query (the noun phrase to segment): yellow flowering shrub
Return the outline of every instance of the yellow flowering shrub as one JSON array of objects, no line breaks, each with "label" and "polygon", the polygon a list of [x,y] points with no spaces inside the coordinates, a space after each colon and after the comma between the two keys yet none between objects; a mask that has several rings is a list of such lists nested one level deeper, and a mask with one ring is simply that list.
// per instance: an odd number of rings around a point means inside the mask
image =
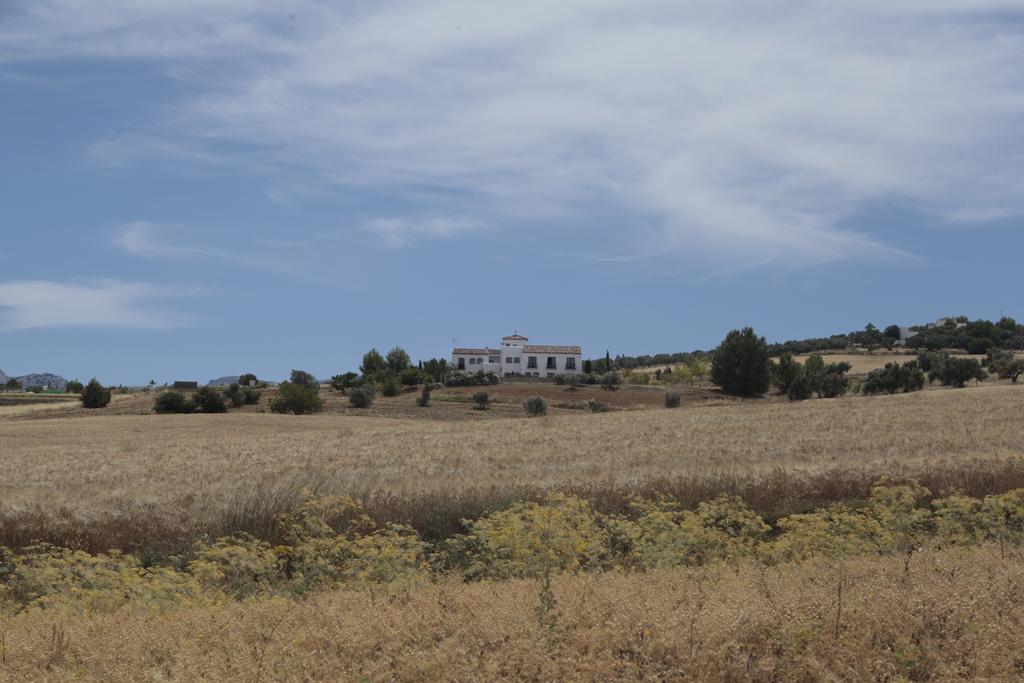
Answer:
[{"label": "yellow flowering shrub", "polygon": [[602,516],[595,512],[587,502],[575,496],[552,493],[541,503],[527,502],[516,503],[506,510],[495,512],[474,521],[463,520],[469,532],[449,540],[447,546],[449,562],[462,568],[468,579],[504,579],[518,577],[535,577],[554,572],[575,572],[600,566],[605,563],[610,553],[610,534]]},{"label": "yellow flowering shrub", "polygon": [[94,554],[42,544],[25,548],[16,554],[2,548],[4,581],[0,586],[0,602],[16,609],[35,609],[85,611],[109,611],[128,605],[158,610],[162,610],[206,600],[199,583],[193,576],[167,568],[143,568],[135,556],[114,551],[106,554]]},{"label": "yellow flowering shrub", "polygon": [[691,511],[682,511],[676,501],[662,498],[655,501],[645,500],[631,501],[631,508],[640,515],[634,520],[617,517],[610,522],[615,535],[616,545],[620,551],[627,566],[642,569],[651,569],[687,565],[701,565],[721,555],[729,540],[721,531],[706,527],[699,515]]},{"label": "yellow flowering shrub", "polygon": [[1000,495],[986,496],[981,505],[981,515],[985,518],[986,532],[988,537],[1001,543],[1011,542],[1016,543],[1024,543],[1024,489],[1015,489]]},{"label": "yellow flowering shrub", "polygon": [[774,561],[802,561],[817,557],[842,557],[857,554],[880,552],[893,546],[893,535],[874,517],[844,506],[836,506],[826,509],[804,514],[796,514],[780,519],[777,524],[780,534],[771,545],[767,557]]},{"label": "yellow flowering shrub", "polygon": [[313,496],[307,492],[302,503],[295,511],[281,515],[280,522],[286,533],[287,545],[277,548],[293,591],[299,592],[338,587],[361,587],[374,584],[407,586],[426,579],[430,573],[426,562],[427,546],[409,526],[393,525],[379,530],[359,503],[346,496]]},{"label": "yellow flowering shrub", "polygon": [[278,556],[269,544],[247,535],[220,538],[210,544],[203,543],[196,545],[195,558],[188,566],[190,573],[206,588],[224,591],[238,598],[253,596],[268,592],[280,582],[280,574]]}]

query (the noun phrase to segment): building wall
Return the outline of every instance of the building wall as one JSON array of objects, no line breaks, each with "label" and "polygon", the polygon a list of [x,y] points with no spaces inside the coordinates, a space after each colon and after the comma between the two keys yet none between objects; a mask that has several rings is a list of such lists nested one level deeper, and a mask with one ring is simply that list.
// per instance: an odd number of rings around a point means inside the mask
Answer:
[{"label": "building wall", "polygon": [[[530,343],[519,340],[502,339],[498,347],[489,349],[491,355],[497,355],[500,351],[500,363],[490,363],[487,354],[452,354],[452,367],[465,372],[493,372],[501,377],[518,375],[535,376],[543,378],[560,374],[582,374],[583,370],[582,354],[528,352],[522,348]],[[537,368],[528,368],[528,356],[537,356]],[[547,359],[550,355],[555,358],[555,369],[547,369]],[[575,359],[575,369],[566,369],[566,361],[570,358]],[[483,358],[483,364],[469,362],[470,358]],[[465,359],[465,368],[459,368],[459,358]]]}]

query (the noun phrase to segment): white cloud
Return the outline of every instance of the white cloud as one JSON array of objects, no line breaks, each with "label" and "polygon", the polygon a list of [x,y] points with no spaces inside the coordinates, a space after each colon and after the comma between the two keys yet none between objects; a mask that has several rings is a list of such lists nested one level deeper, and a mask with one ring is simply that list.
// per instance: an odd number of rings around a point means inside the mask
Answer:
[{"label": "white cloud", "polygon": [[163,299],[194,294],[193,290],[183,291],[164,288],[141,282],[127,282],[116,280],[70,283],[37,280],[0,283],[0,331],[66,327],[100,327],[158,329],[174,328],[187,324],[190,319],[185,315],[156,307],[153,302]]},{"label": "white cloud", "polygon": [[440,218],[420,218],[416,219],[396,218],[379,218],[371,221],[365,226],[366,230],[380,237],[386,246],[393,248],[399,248],[409,246],[418,240],[424,238],[452,238],[464,233],[475,231],[481,228],[475,221]]},{"label": "white cloud", "polygon": [[503,221],[532,222],[552,231],[567,219],[592,223],[592,244],[614,243],[622,255],[638,258],[677,256],[730,265],[824,262],[897,253],[868,226],[848,226],[849,216],[869,202],[894,199],[951,222],[1024,213],[1024,135],[1024,10],[1018,0],[793,3],[572,0],[501,4],[448,0],[423,5],[383,2],[340,11],[327,4],[300,1],[283,10],[272,2],[105,2],[101,9],[68,0],[28,3],[0,28],[0,61],[83,56],[156,59],[193,91],[153,130],[99,144],[97,154],[119,159],[164,154],[201,161],[222,158],[206,148],[211,141],[239,147],[267,173],[289,176],[300,170],[332,183],[395,193],[414,215],[458,214],[476,219],[460,228],[399,217],[367,226],[394,247],[427,237],[449,237]]}]

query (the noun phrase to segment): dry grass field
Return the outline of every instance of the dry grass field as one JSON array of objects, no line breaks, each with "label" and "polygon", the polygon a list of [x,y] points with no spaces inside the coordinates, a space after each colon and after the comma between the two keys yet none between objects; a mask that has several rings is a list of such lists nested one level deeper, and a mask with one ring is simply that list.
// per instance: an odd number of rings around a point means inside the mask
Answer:
[{"label": "dry grass field", "polygon": [[[567,487],[627,490],[653,480],[677,480],[677,496],[688,486],[731,486],[735,493],[744,481],[842,471],[861,472],[853,481],[891,471],[921,473],[975,461],[1014,461],[1024,457],[1021,417],[1024,413],[1024,386],[1001,385],[900,395],[809,401],[795,404],[787,401],[699,402],[678,410],[658,409],[592,414],[574,410],[545,417],[440,421],[323,415],[305,417],[242,412],[223,415],[108,415],[86,418],[0,419],[0,533],[26,540],[41,530],[67,529],[54,539],[78,538],[80,527],[116,520],[144,534],[144,528],[216,529],[221,520],[254,513],[250,508],[284,504],[302,487],[387,501],[395,509],[419,496],[484,498],[480,491]],[[421,498],[417,505],[435,505]]]},{"label": "dry grass field", "polygon": [[508,680],[581,681],[633,680],[813,681],[824,680],[1020,680],[1024,673],[1024,562],[1019,550],[1005,555],[990,547],[921,552],[905,574],[901,557],[874,557],[800,565],[724,567],[656,572],[640,576],[612,574],[558,577],[552,589],[558,606],[553,621],[542,624],[537,621],[538,587],[535,581],[466,584],[453,580],[391,598],[368,592],[329,592],[301,601],[274,599],[179,610],[160,617],[144,609],[68,619],[44,611],[18,614],[1,620],[0,680],[171,681],[221,680],[452,681]]}]

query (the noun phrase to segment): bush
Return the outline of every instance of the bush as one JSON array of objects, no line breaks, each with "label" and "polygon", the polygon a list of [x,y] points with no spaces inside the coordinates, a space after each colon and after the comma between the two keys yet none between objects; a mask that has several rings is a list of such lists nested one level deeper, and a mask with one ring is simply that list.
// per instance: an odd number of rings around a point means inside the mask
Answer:
[{"label": "bush", "polygon": [[424,384],[420,396],[417,400],[417,405],[421,407],[429,407],[430,403],[431,393],[431,386],[428,384]]},{"label": "bush", "polygon": [[861,387],[861,391],[867,395],[884,393],[888,394],[903,393],[921,390],[925,382],[925,376],[914,360],[902,365],[895,363],[887,363],[884,368],[874,370],[869,373]]},{"label": "bush", "polygon": [[604,390],[615,390],[619,385],[621,380],[617,372],[612,371],[604,374],[601,378],[601,385]]},{"label": "bush", "polygon": [[949,357],[948,355],[932,360],[928,378],[930,382],[937,380],[944,386],[951,386],[957,388],[963,388],[968,381],[973,380],[982,381],[987,378],[987,373],[977,360],[969,358]]},{"label": "bush", "polygon": [[252,373],[243,373],[239,378],[238,383],[242,386],[254,386],[258,384],[258,379],[256,375]]},{"label": "bush", "polygon": [[400,347],[396,346],[389,351],[386,356],[385,362],[388,368],[394,373],[398,374],[402,372],[411,365],[411,359],[408,353]]},{"label": "bush", "polygon": [[293,384],[316,389],[319,385],[315,377],[311,374],[302,370],[291,370],[290,383]]},{"label": "bush", "polygon": [[254,405],[258,403],[261,395],[257,389],[250,387],[243,387],[238,384],[231,384],[224,393],[225,398],[231,403],[232,407],[238,408],[244,405]]},{"label": "bush", "polygon": [[369,408],[372,404],[375,398],[375,392],[372,385],[368,384],[363,386],[357,387],[349,391],[349,400],[351,405],[356,408]]},{"label": "bush", "polygon": [[1024,373],[1024,359],[1017,358],[1012,352],[998,349],[990,349],[984,363],[990,372],[997,375],[1000,379],[1011,379],[1012,383],[1017,383],[1018,377]]},{"label": "bush", "polygon": [[278,396],[269,402],[270,410],[275,413],[301,415],[322,412],[322,401],[317,387],[291,382],[282,382],[278,389]]},{"label": "bush", "polygon": [[566,375],[562,374],[557,374],[553,379],[554,384],[559,385],[566,385]]},{"label": "bush", "polygon": [[607,404],[603,402],[595,400],[588,400],[588,410],[593,413],[602,413],[611,411],[611,407]]},{"label": "bush", "polygon": [[187,414],[195,411],[195,404],[182,393],[174,390],[168,390],[159,394],[154,401],[154,412],[161,414]]},{"label": "bush", "polygon": [[788,390],[786,394],[791,401],[801,401],[810,399],[813,395],[813,387],[811,378],[805,372],[801,371],[789,380]]},{"label": "bush", "polygon": [[398,383],[393,377],[389,376],[384,379],[382,386],[382,395],[389,397],[399,396],[400,391],[400,387]]},{"label": "bush", "polygon": [[531,417],[546,415],[547,411],[547,402],[543,397],[537,396],[529,397],[524,403],[524,408],[527,415]]},{"label": "bush", "polygon": [[425,381],[423,372],[417,368],[409,367],[400,372],[399,379],[402,385],[410,387],[416,386]]},{"label": "bush", "polygon": [[472,400],[475,404],[475,409],[480,410],[487,410],[491,401],[489,394],[484,391],[478,391],[472,395]]},{"label": "bush", "polygon": [[76,380],[71,380],[67,382],[65,389],[67,393],[72,393],[81,394],[84,388],[84,386],[80,381]]},{"label": "bush", "polygon": [[499,383],[500,379],[495,373],[488,371],[480,371],[471,374],[457,371],[448,374],[445,379],[446,386],[480,386],[495,385]]},{"label": "bush", "polygon": [[107,406],[111,400],[111,390],[102,386],[94,377],[88,383],[83,389],[80,398],[83,408],[96,409]]},{"label": "bush", "polygon": [[732,330],[714,353],[711,371],[711,380],[729,394],[749,396],[762,394],[769,388],[771,380],[768,347],[763,337],[757,337],[752,328],[748,327],[741,330]]},{"label": "bush", "polygon": [[681,396],[679,392],[669,391],[664,394],[664,406],[667,408],[676,408],[680,406],[681,402]]},{"label": "bush", "polygon": [[192,400],[195,404],[196,412],[205,413],[223,413],[227,412],[227,405],[223,396],[220,391],[213,387],[207,386],[198,388],[193,395]]},{"label": "bush", "polygon": [[353,372],[347,372],[342,374],[336,375],[330,378],[329,383],[332,388],[343,393],[347,390],[359,384],[358,379],[359,376]]},{"label": "bush", "polygon": [[780,393],[786,394],[790,393],[790,385],[799,377],[804,374],[803,366],[800,365],[790,352],[786,352],[779,356],[777,361],[771,366],[772,378]]}]

